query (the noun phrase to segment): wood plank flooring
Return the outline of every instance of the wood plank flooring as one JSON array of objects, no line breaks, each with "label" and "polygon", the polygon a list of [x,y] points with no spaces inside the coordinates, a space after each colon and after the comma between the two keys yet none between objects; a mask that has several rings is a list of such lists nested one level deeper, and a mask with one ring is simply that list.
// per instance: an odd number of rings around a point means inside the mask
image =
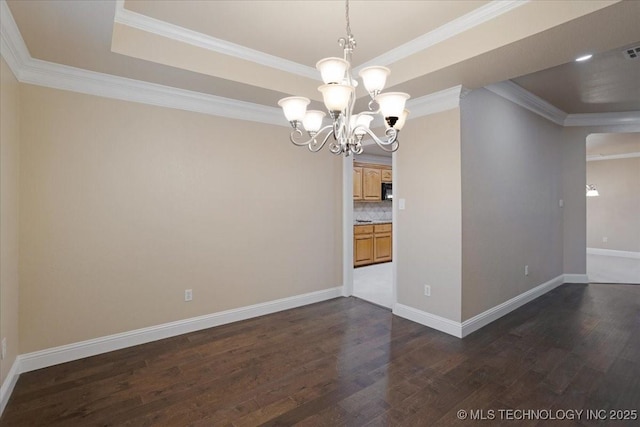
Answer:
[{"label": "wood plank flooring", "polygon": [[[394,316],[389,311],[355,298],[341,298],[297,309],[167,339],[27,373],[21,375],[0,422],[0,426],[289,426],[389,426],[511,425],[542,426],[640,425],[638,421],[587,419],[585,412],[580,419],[567,420],[509,419],[509,410],[548,410],[551,415],[560,410],[640,410],[640,285],[578,285],[568,284],[554,290],[462,340]],[[457,412],[462,409],[487,417],[494,411],[494,420],[475,421],[458,419]],[[524,412],[511,412],[513,417],[524,417]]]}]

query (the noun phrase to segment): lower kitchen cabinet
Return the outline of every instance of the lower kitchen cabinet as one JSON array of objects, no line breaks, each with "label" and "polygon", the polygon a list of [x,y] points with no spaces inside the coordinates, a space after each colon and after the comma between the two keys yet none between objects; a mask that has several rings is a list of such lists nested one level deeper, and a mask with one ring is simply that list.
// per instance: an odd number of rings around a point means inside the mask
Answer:
[{"label": "lower kitchen cabinet", "polygon": [[374,225],[374,263],[392,261],[392,239],[391,224]]},{"label": "lower kitchen cabinet", "polygon": [[372,225],[354,226],[354,266],[359,266],[373,263],[374,259],[374,226]]},{"label": "lower kitchen cabinet", "polygon": [[392,224],[376,224],[374,225],[360,225],[354,226],[354,267],[383,262],[387,262],[392,260]]}]

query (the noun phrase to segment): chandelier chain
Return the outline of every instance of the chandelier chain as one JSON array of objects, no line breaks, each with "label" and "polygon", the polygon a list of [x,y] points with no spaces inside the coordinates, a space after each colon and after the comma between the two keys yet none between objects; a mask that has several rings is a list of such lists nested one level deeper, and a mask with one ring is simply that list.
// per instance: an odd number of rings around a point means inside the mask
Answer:
[{"label": "chandelier chain", "polygon": [[346,37],[342,37],[338,39],[338,43],[341,48],[345,49],[345,55],[344,59],[351,61],[351,52],[355,49],[356,45],[356,41],[351,31],[349,15],[349,1],[345,0],[345,7],[346,29]]},{"label": "chandelier chain", "polygon": [[346,27],[346,31],[348,39],[352,39],[354,37],[351,33],[350,21],[349,16],[349,0],[345,0],[345,7]]}]

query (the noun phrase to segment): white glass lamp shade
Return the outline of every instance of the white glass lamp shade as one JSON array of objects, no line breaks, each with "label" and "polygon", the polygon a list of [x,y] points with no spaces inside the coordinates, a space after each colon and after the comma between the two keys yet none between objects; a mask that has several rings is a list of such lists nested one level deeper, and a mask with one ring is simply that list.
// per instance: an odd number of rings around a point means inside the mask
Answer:
[{"label": "white glass lamp shade", "polygon": [[410,98],[409,94],[398,92],[390,92],[384,93],[377,95],[375,99],[378,104],[379,104],[381,113],[383,117],[395,117],[400,118],[405,108],[406,100]]},{"label": "white glass lamp shade", "polygon": [[599,192],[598,191],[594,185],[586,185],[586,196],[589,197],[594,197],[599,196]]},{"label": "white glass lamp shade", "polygon": [[[369,129],[371,121],[373,120],[373,116],[369,115],[362,114],[351,117],[351,129],[355,129],[358,126],[362,126],[365,128]],[[354,130],[354,135],[363,135],[367,132],[361,129]]]},{"label": "white glass lamp shade", "polygon": [[336,84],[340,83],[344,80],[346,72],[349,66],[349,62],[343,59],[335,57],[330,57],[328,58],[324,58],[317,62],[316,67],[320,72],[322,79],[325,84]]},{"label": "white glass lamp shade", "polygon": [[355,89],[355,88],[349,85],[339,84],[327,84],[319,87],[318,90],[322,93],[325,106],[329,111],[334,112],[342,111],[347,107],[350,98]]},{"label": "white glass lamp shade", "polygon": [[278,101],[278,105],[282,107],[286,118],[289,122],[296,121],[302,121],[305,116],[307,106],[310,102],[309,98],[303,97],[288,97],[282,99]]},{"label": "white glass lamp shade", "polygon": [[[398,131],[400,131],[403,127],[410,112],[408,109],[405,109],[402,114],[399,118],[397,122],[395,123],[394,128]],[[389,124],[385,121],[385,125],[386,129],[390,128]]]},{"label": "white glass lamp shade", "polygon": [[359,75],[362,79],[366,90],[370,93],[378,93],[383,90],[386,83],[386,80],[391,71],[388,68],[380,66],[373,66],[364,68],[359,72]]},{"label": "white glass lamp shade", "polygon": [[397,122],[394,127],[396,130],[400,131],[403,127],[410,112],[409,110],[405,109]]},{"label": "white glass lamp shade", "polygon": [[308,110],[302,121],[305,130],[309,132],[317,132],[322,126],[323,119],[326,115],[324,112],[316,110]]}]

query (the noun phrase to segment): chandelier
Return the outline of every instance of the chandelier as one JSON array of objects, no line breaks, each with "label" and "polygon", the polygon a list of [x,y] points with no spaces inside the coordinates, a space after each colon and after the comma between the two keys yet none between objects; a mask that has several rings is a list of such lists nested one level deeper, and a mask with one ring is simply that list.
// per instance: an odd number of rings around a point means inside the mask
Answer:
[{"label": "chandelier", "polygon": [[[325,112],[316,110],[307,110],[310,100],[305,97],[294,96],[281,99],[278,103],[282,108],[293,129],[290,135],[291,142],[298,146],[308,146],[310,151],[316,152],[322,149],[332,135],[334,140],[329,144],[330,151],[337,155],[361,154],[363,150],[362,140],[367,135],[381,148],[388,152],[394,152],[399,148],[398,133],[403,126],[409,113],[405,108],[405,102],[410,97],[407,93],[395,92],[382,93],[390,70],[381,66],[372,66],[364,68],[358,73],[371,99],[368,105],[369,110],[354,115],[353,111],[356,98],[355,90],[358,83],[351,75],[351,55],[356,46],[355,38],[351,33],[349,17],[349,0],[345,1],[346,30],[347,36],[339,39],[338,43],[343,50],[343,58],[332,57],[321,59],[316,65],[324,83],[317,89],[322,93],[323,101],[332,121],[331,125],[322,126]],[[386,128],[385,137],[379,138],[369,128],[372,121],[378,113],[384,118]],[[303,140],[303,129],[307,132],[309,139]]]},{"label": "chandelier", "polygon": [[589,197],[594,197],[599,196],[599,193],[595,186],[596,185],[588,184],[586,186],[586,196]]}]

